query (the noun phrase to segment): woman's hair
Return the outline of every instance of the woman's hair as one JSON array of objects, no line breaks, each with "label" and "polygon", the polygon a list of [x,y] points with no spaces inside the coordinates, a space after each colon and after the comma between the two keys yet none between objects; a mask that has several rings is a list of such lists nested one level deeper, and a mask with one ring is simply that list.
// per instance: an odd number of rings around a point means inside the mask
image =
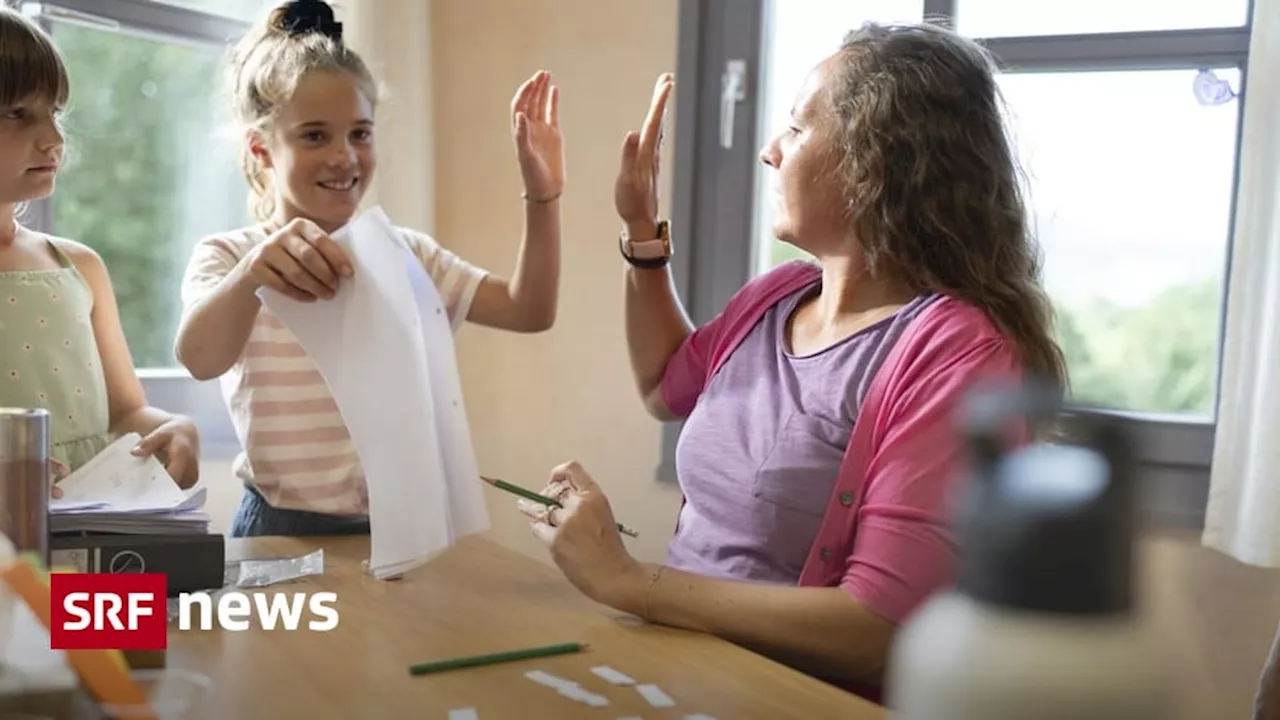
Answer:
[{"label": "woman's hair", "polygon": [[[334,22],[331,6],[320,0],[292,0],[276,7],[232,49],[227,69],[226,80],[233,108],[233,117],[242,133],[267,130],[283,105],[289,102],[302,79],[313,72],[348,73],[357,80],[361,91],[374,106],[378,101],[378,86],[360,55],[343,44],[342,24]],[[269,219],[275,210],[275,195],[270,186],[270,174],[252,153],[248,142],[243,142],[240,151],[240,163],[250,187],[249,203],[252,213],[260,222]]]},{"label": "woman's hair", "polygon": [[33,97],[40,97],[50,100],[56,107],[65,107],[69,98],[69,81],[65,66],[50,38],[34,23],[16,11],[0,6],[0,107],[6,107]]},{"label": "woman's hair", "polygon": [[835,60],[838,69],[826,88],[838,123],[835,165],[847,199],[846,214],[872,274],[888,273],[917,289],[944,292],[980,307],[1002,333],[1017,345],[1028,372],[1065,394],[1068,381],[1065,358],[1053,335],[1053,309],[1040,280],[1040,250],[1030,229],[1012,142],[1006,131],[993,60],[983,48],[945,28],[931,24],[900,26],[867,25],[847,35]]}]

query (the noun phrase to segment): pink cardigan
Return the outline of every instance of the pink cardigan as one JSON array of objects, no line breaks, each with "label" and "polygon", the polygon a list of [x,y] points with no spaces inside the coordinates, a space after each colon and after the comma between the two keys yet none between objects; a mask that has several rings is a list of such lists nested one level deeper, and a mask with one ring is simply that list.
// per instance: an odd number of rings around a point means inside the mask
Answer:
[{"label": "pink cardigan", "polygon": [[[800,586],[841,586],[873,613],[899,624],[929,595],[951,583],[958,547],[950,529],[950,492],[964,468],[964,449],[953,414],[964,393],[977,381],[994,378],[1018,379],[1022,369],[1015,346],[1000,334],[982,311],[967,303],[945,296],[928,307],[912,322],[876,374],[857,417],[825,515],[799,579]],[[681,418],[688,415],[713,376],[771,306],[821,277],[821,270],[808,262],[792,261],[750,281],[731,300],[719,316],[693,332],[669,361],[660,388],[667,407]]]}]

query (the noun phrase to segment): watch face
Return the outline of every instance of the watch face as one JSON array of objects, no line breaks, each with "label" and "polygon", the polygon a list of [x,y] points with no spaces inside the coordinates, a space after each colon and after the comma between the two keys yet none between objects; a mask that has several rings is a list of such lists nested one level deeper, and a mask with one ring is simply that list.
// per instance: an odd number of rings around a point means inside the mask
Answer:
[{"label": "watch face", "polygon": [[625,231],[620,235],[620,248],[623,255],[632,265],[645,268],[659,268],[665,266],[670,259],[671,253],[668,224],[664,221],[659,223],[657,231],[658,238],[643,240],[638,240],[628,237]]},{"label": "watch face", "polygon": [[631,242],[630,245],[631,256],[638,259],[659,259],[667,256],[667,244],[662,240],[652,240],[645,242]]}]

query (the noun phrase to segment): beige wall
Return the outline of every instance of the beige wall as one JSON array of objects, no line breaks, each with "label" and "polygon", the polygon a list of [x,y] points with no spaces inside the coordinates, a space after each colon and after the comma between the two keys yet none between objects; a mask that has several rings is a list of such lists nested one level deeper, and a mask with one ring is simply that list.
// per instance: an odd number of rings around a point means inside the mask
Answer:
[{"label": "beige wall", "polygon": [[[522,227],[521,184],[508,130],[510,98],[519,84],[539,69],[547,69],[561,89],[561,120],[566,142],[568,182],[562,205],[564,226],[561,302],[556,328],[539,336],[522,336],[469,327],[459,336],[459,354],[471,423],[482,471],[528,486],[541,487],[553,465],[575,458],[607,489],[618,517],[641,532],[630,544],[645,559],[660,557],[674,524],[679,495],[654,481],[661,427],[644,413],[631,382],[623,332],[621,262],[616,243],[619,227],[612,205],[612,190],[623,136],[642,121],[656,76],[675,69],[676,0],[435,0],[432,17],[436,146],[436,235],[441,242],[473,262],[505,274],[513,265]],[[545,559],[509,496],[490,493],[495,536],[515,547]]]}]

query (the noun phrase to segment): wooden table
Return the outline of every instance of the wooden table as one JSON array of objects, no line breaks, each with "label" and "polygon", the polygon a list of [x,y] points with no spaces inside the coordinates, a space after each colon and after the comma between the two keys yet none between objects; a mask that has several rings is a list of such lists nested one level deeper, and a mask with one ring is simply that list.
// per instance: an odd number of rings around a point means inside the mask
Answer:
[{"label": "wooden table", "polygon": [[[248,720],[255,718],[446,718],[451,708],[475,707],[480,720],[504,718],[681,718],[698,712],[720,720],[804,718],[808,719],[879,720],[887,716],[881,707],[714,637],[648,625],[587,600],[551,567],[479,537],[467,538],[438,558],[399,581],[379,582],[360,570],[368,551],[368,537],[310,539],[282,538],[227,540],[228,558],[299,556],[321,546],[325,551],[325,575],[267,589],[291,592],[335,591],[341,624],[331,632],[264,630],[231,631],[170,630],[168,666],[204,672],[214,683],[213,697],[201,718]],[[589,643],[589,652],[413,677],[407,670],[414,663],[567,642]],[[643,683],[655,683],[677,702],[674,708],[652,709],[634,688],[612,686],[588,671],[598,665],[608,665]],[[608,707],[593,708],[526,679],[523,674],[536,668],[572,681],[609,699]]]}]

